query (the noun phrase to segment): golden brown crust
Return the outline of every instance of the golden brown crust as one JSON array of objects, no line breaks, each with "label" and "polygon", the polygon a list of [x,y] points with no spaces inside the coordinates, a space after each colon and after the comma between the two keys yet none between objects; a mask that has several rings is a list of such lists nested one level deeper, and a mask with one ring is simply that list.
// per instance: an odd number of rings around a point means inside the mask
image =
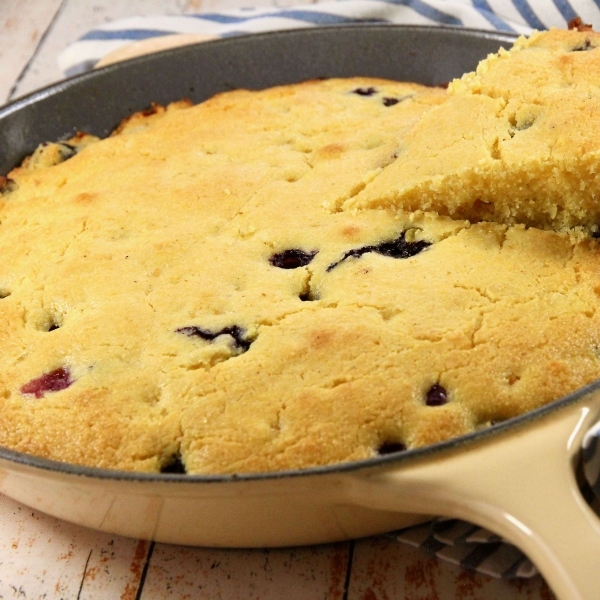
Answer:
[{"label": "golden brown crust", "polygon": [[188,99],[183,99],[179,101],[171,103],[166,107],[154,102],[147,108],[137,112],[123,119],[115,129],[111,135],[120,135],[124,133],[129,133],[149,126],[157,122],[160,118],[164,117],[168,113],[177,110],[182,110],[190,107],[194,104]]}]

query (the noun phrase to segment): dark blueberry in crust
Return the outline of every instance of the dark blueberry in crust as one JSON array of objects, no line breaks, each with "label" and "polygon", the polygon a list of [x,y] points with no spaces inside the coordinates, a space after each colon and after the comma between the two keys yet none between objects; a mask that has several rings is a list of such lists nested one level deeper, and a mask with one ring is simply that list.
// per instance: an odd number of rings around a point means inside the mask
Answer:
[{"label": "dark blueberry in crust", "polygon": [[600,239],[600,226],[595,232],[594,230],[591,234],[591,237],[595,239]]},{"label": "dark blueberry in crust", "polygon": [[77,154],[78,150],[74,145],[64,142],[59,142],[60,149],[63,161],[65,161],[71,158]]},{"label": "dark blueberry in crust", "polygon": [[318,252],[318,251],[305,252],[305,251],[298,249],[289,249],[273,255],[269,259],[271,264],[276,267],[284,269],[294,269],[306,266],[312,261]]},{"label": "dark blueberry in crust", "polygon": [[163,466],[160,471],[161,473],[176,474],[186,474],[187,472],[181,456],[179,452],[171,457],[168,463]]},{"label": "dark blueberry in crust", "polygon": [[393,97],[384,97],[383,99],[383,103],[385,107],[390,107],[395,105],[413,96],[409,95],[407,95],[399,98]]},{"label": "dark blueberry in crust", "polygon": [[387,455],[395,453],[402,452],[406,451],[407,449],[406,445],[399,442],[384,442],[378,449],[377,451],[379,455]]},{"label": "dark blueberry in crust", "polygon": [[377,93],[377,92],[376,88],[372,87],[367,87],[369,88],[357,88],[352,92],[354,93],[361,96],[371,96]]},{"label": "dark blueberry in crust", "polygon": [[247,351],[254,340],[246,338],[246,331],[242,328],[236,325],[224,328],[218,331],[213,332],[194,326],[184,327],[176,330],[176,333],[180,333],[190,337],[199,337],[204,340],[211,341],[222,335],[228,335],[232,337],[235,343],[236,348],[243,352]]},{"label": "dark blueberry in crust", "polygon": [[427,393],[425,402],[427,406],[435,407],[436,406],[442,406],[448,402],[448,395],[446,389],[437,383],[431,387]]},{"label": "dark blueberry in crust", "polygon": [[327,273],[349,257],[359,258],[366,253],[373,252],[396,259],[404,259],[409,258],[418,254],[430,246],[432,244],[426,241],[408,242],[405,239],[405,232],[402,232],[400,236],[394,240],[385,242],[375,245],[370,245],[348,251],[340,260],[331,264],[327,269]]},{"label": "dark blueberry in crust", "polygon": [[9,178],[4,176],[0,176],[0,195],[2,195],[13,191],[16,189],[16,185],[15,181]]},{"label": "dark blueberry in crust", "polygon": [[38,398],[43,397],[46,392],[56,392],[67,388],[74,382],[71,378],[70,371],[65,367],[61,367],[32,380],[26,384],[22,386],[20,390],[21,394],[31,394]]}]

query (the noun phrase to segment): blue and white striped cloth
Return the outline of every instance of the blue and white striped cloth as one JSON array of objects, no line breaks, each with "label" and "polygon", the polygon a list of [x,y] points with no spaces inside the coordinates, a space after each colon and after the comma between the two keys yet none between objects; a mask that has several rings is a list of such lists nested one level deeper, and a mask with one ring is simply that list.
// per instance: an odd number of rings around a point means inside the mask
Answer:
[{"label": "blue and white striped cloth", "polygon": [[199,34],[223,37],[268,31],[329,25],[370,22],[404,24],[461,26],[480,29],[526,34],[535,29],[546,29],[552,26],[565,28],[569,21],[578,16],[586,23],[594,25],[596,29],[600,28],[600,0],[340,0],[280,9],[272,8],[241,9],[179,16],[157,16],[135,17],[113,21],[90,31],[66,48],[59,56],[59,66],[67,76],[90,70],[102,57],[132,42],[172,34]]}]

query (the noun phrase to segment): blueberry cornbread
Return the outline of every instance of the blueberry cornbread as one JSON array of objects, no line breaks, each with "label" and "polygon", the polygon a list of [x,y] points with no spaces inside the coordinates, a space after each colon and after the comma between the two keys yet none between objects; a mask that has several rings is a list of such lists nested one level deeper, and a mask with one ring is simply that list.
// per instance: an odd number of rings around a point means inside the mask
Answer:
[{"label": "blueberry cornbread", "polygon": [[[282,356],[272,335],[298,312],[313,313],[319,302],[310,299],[307,258],[320,249],[319,238],[350,227],[342,236],[352,244],[361,226],[377,227],[388,235],[391,219],[377,215],[367,223],[331,216],[322,203],[334,203],[362,188],[392,160],[399,139],[427,110],[445,100],[445,91],[370,79],[314,82],[262,92],[232,91],[193,108],[183,101],[165,108],[156,106],[125,121],[110,138],[100,141],[88,136],[41,146],[26,162],[1,180],[0,214],[0,445],[78,464],[151,471],[168,470],[181,463],[191,472],[275,469],[283,451],[266,462],[261,450],[252,462],[252,446],[265,437],[275,416],[272,403],[259,413],[248,404],[252,418],[244,424],[234,408],[264,391],[270,356]],[[217,453],[229,455],[238,435],[246,436],[242,454],[251,460],[246,467],[234,459],[225,469],[208,448],[217,440]],[[245,391],[221,393],[223,378],[248,383]],[[285,445],[292,447],[300,431],[294,426]],[[333,240],[332,250],[345,250],[349,243]],[[223,415],[232,410],[230,427],[222,424]],[[252,378],[241,368],[240,361],[251,369]],[[289,465],[301,463],[302,450]],[[216,428],[201,432],[212,421]],[[198,422],[199,403],[205,406]]]},{"label": "blueberry cornbread", "polygon": [[311,82],[258,92],[239,91],[223,94],[193,108],[185,101],[132,116],[104,141],[87,136],[40,147],[26,163],[3,178],[0,217],[0,445],[76,464],[140,471],[192,473],[237,473],[301,468],[367,458],[433,443],[479,429],[549,402],[600,376],[600,263],[598,242],[583,235],[507,223],[483,222],[389,202],[352,208],[395,168],[415,130],[455,98],[444,90],[380,80],[360,78]]},{"label": "blueberry cornbread", "polygon": [[596,232],[600,221],[600,179],[597,175],[600,156],[600,48],[600,34],[582,27],[582,31],[552,30],[519,39],[511,50],[492,55],[480,63],[476,71],[452,82],[448,102],[429,114],[403,139],[398,151],[398,158],[374,184],[346,203],[347,207],[393,207],[407,210],[422,209],[472,221],[491,220],[506,224],[519,223],[550,229],[582,228]]}]

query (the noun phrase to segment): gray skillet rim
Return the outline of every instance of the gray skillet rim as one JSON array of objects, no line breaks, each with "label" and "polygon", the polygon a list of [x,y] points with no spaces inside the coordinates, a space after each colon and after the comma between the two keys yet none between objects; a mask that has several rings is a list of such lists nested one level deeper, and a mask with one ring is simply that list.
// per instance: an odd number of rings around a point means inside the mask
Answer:
[{"label": "gray skillet rim", "polygon": [[[48,459],[0,447],[0,459],[27,467],[96,479],[138,482],[209,483],[243,482],[357,472],[364,469],[398,464],[429,457],[497,436],[507,431],[522,427],[577,402],[586,396],[600,389],[599,379],[565,396],[537,409],[487,428],[443,442],[423,447],[362,460],[297,470],[219,475],[187,475],[160,473],[142,473],[83,466]],[[302,39],[309,39],[352,30],[374,35],[382,31],[393,31],[399,34],[412,33],[434,37],[442,35],[483,39],[501,43],[511,43],[518,36],[505,33],[464,28],[396,25],[382,24],[355,24],[342,26],[280,31],[221,39],[140,57],[70,78],[18,99],[0,108],[0,130],[4,118],[18,111],[22,111],[50,97],[58,96],[75,86],[97,81],[108,73],[122,73],[126,74],[140,65],[147,65],[159,58],[176,57],[186,53],[201,52],[205,48],[224,48],[225,55],[232,47],[248,45],[259,46],[266,40],[273,41],[298,35]],[[22,149],[20,154],[3,161],[13,165],[24,157]]]},{"label": "gray skillet rim", "polygon": [[[219,92],[240,88],[256,89],[311,79],[357,75],[398,79],[398,69],[407,73],[404,80],[431,85],[444,83],[474,67],[483,56],[474,57],[470,52],[496,51],[500,44],[512,45],[517,35],[499,32],[444,26],[437,27],[370,23],[287,30],[235,36],[167,50],[135,58],[69,78],[0,106],[0,174],[6,174],[43,141],[66,139],[80,130],[102,137],[107,136],[122,119],[149,106],[151,102],[166,103],[186,97],[197,103]],[[423,50],[438,51],[434,64]],[[408,59],[392,54],[398,48],[408,53]],[[190,73],[190,79],[182,83],[182,76],[177,69]],[[383,52],[374,45],[396,44]],[[208,86],[207,93],[200,93],[196,86]],[[198,68],[199,61],[205,61],[205,69]],[[439,55],[440,48],[449,50]],[[281,55],[272,57],[276,49]],[[3,148],[11,148],[10,156]],[[423,46],[413,48],[417,41]],[[455,50],[463,48],[461,56]],[[211,65],[219,68],[210,71]]]}]

